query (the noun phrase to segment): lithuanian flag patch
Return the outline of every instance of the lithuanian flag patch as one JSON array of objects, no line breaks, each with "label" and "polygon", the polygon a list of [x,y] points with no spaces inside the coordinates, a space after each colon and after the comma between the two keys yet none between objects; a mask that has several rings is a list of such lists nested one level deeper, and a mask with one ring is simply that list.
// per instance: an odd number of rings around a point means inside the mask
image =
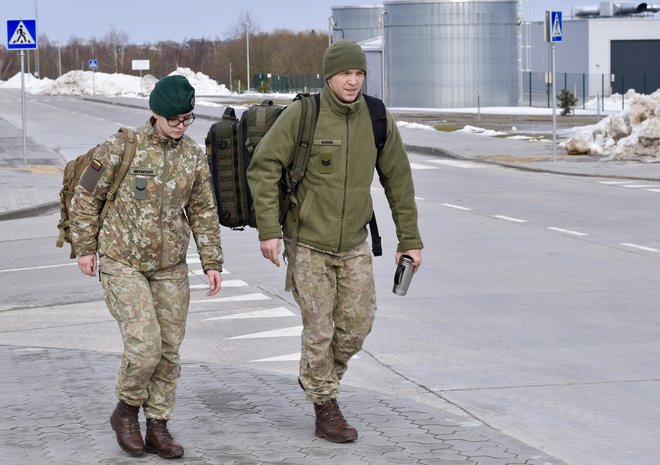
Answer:
[{"label": "lithuanian flag patch", "polygon": [[91,162],[90,165],[90,167],[97,171],[100,171],[103,166],[101,162],[94,158]]}]

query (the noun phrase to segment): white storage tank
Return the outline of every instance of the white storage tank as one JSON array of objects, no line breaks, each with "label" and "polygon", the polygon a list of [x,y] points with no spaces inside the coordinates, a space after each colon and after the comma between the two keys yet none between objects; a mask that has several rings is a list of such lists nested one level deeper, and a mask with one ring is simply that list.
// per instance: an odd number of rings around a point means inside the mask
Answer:
[{"label": "white storage tank", "polygon": [[382,34],[381,21],[384,5],[373,5],[339,6],[332,7],[332,15],[331,19],[332,33],[332,41],[346,39],[358,42],[374,38]]},{"label": "white storage tank", "polygon": [[487,0],[471,1],[449,0],[418,0],[414,1],[389,1],[384,3],[385,15],[385,96],[387,104],[394,107],[453,108],[484,106],[517,106],[519,94],[518,23],[518,0]]}]

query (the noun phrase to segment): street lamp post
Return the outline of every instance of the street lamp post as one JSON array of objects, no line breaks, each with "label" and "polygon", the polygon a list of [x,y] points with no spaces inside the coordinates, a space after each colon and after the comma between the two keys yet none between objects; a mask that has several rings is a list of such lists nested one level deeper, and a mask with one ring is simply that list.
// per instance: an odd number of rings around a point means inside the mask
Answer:
[{"label": "street lamp post", "polygon": [[61,44],[58,40],[58,76],[59,78],[62,74],[61,55]]},{"label": "street lamp post", "polygon": [[233,92],[232,85],[233,87],[232,78],[232,64],[230,61],[229,66],[229,76],[230,92]]},{"label": "street lamp post", "polygon": [[246,46],[247,68],[247,82],[246,91],[249,92],[250,90],[250,57],[249,36],[249,24],[245,22],[246,38]]}]

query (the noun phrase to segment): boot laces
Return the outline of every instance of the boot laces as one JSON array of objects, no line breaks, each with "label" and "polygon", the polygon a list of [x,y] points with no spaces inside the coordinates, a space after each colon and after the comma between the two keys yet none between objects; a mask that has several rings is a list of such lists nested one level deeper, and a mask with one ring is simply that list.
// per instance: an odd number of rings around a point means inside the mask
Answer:
[{"label": "boot laces", "polygon": [[173,441],[173,438],[168,430],[166,422],[159,420],[150,420],[150,426],[153,432],[158,438],[161,441],[167,440],[169,441]]},{"label": "boot laces", "polygon": [[329,401],[322,405],[324,408],[322,414],[323,416],[327,417],[329,423],[333,425],[333,426],[346,421],[345,420],[340,410],[338,404],[334,401]]}]

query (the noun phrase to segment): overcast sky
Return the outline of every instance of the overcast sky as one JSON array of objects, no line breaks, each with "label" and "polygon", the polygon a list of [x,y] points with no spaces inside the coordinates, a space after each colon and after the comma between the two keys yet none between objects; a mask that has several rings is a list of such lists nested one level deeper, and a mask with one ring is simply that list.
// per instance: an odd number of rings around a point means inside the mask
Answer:
[{"label": "overcast sky", "polygon": [[[263,33],[278,29],[327,31],[332,6],[383,4],[377,1],[288,0],[159,0],[152,1],[126,0],[1,0],[0,16],[2,44],[7,45],[7,20],[22,19],[37,19],[38,37],[44,34],[52,41],[66,42],[73,36],[84,39],[101,38],[113,28],[127,33],[130,43],[142,44],[168,40],[179,42],[190,38],[223,39],[238,20],[243,10],[251,13]],[[599,1],[589,0],[522,0],[521,11],[533,20],[542,20],[544,10],[562,11],[565,18],[569,17],[573,6],[597,5]]]}]

